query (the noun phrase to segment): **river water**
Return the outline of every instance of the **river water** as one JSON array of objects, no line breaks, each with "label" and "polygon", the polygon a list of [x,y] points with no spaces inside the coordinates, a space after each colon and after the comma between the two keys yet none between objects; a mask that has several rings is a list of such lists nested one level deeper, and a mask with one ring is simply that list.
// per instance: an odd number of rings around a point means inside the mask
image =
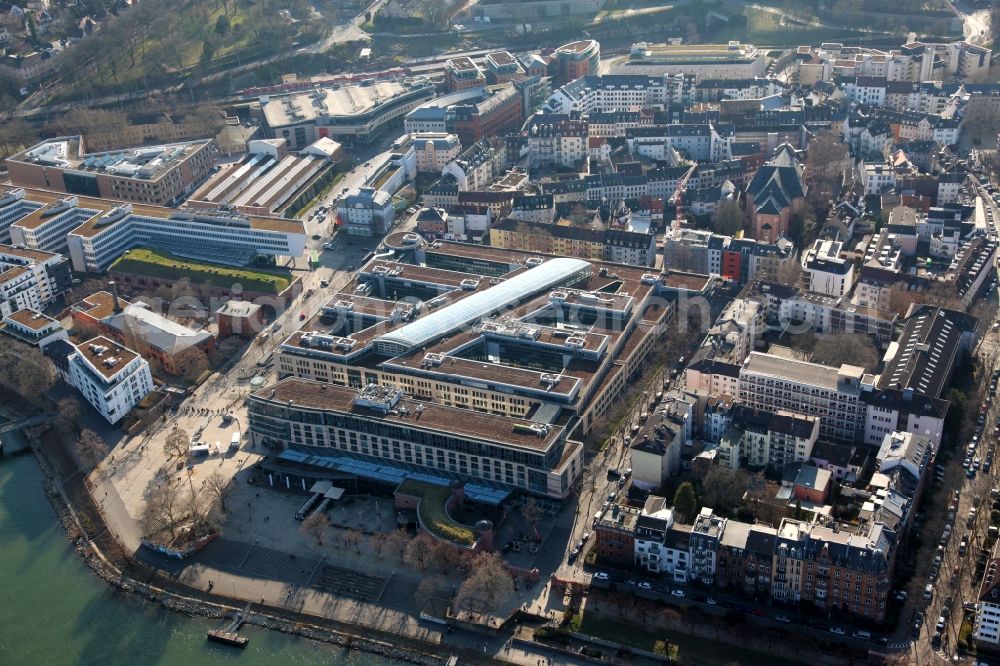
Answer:
[{"label": "river water", "polygon": [[335,664],[354,666],[385,666],[393,662],[385,658],[250,627],[242,630],[251,640],[243,651],[206,642],[205,631],[221,624],[217,620],[189,618],[123,594],[93,576],[72,549],[43,490],[41,470],[31,455],[0,458],[0,664],[21,666],[99,665],[103,666],[132,665],[196,666],[233,663],[241,666]]}]

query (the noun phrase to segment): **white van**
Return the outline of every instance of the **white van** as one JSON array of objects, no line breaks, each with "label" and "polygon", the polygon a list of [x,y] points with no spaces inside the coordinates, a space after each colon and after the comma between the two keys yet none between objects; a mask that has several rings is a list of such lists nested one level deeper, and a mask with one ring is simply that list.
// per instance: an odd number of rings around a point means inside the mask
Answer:
[{"label": "white van", "polygon": [[240,440],[241,439],[239,431],[234,431],[231,436],[231,440],[229,446],[230,450],[235,450],[239,448]]}]

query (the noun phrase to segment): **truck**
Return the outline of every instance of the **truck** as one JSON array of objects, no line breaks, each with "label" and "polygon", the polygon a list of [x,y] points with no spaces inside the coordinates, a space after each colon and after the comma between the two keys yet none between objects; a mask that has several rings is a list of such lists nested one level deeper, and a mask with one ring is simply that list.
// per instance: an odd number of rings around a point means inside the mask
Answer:
[{"label": "truck", "polygon": [[204,442],[199,442],[197,443],[192,443],[189,450],[189,455],[193,457],[197,457],[206,456],[209,454],[210,448],[208,444]]},{"label": "truck", "polygon": [[231,450],[238,450],[240,443],[240,439],[241,439],[239,431],[234,431],[231,436],[229,448]]}]

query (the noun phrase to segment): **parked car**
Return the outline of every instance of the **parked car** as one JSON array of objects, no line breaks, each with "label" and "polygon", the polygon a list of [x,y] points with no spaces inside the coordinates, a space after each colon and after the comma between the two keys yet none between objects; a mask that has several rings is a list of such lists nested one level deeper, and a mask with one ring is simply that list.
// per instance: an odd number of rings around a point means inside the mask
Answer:
[{"label": "parked car", "polygon": [[595,580],[608,581],[610,577],[607,572],[600,571],[595,573],[593,577]]},{"label": "parked car", "polygon": [[829,632],[838,635],[846,635],[846,630],[841,627],[835,626],[829,628]]},{"label": "parked car", "polygon": [[643,581],[639,583],[638,588],[640,589],[647,590],[651,590],[652,588],[652,584],[647,581]]},{"label": "parked car", "polygon": [[675,589],[671,591],[671,595],[675,597],[682,598],[686,597],[685,596],[685,592],[679,589]]},{"label": "parked car", "polygon": [[787,616],[783,615],[776,615],[774,618],[775,621],[782,623],[790,623],[791,621]]}]

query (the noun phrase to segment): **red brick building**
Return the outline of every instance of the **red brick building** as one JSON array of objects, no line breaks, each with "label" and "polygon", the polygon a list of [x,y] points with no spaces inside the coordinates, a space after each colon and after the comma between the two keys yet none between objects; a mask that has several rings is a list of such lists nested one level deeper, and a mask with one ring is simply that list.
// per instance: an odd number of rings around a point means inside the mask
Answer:
[{"label": "red brick building", "polygon": [[457,134],[463,147],[471,146],[482,138],[501,136],[509,131],[520,128],[524,121],[523,105],[521,93],[514,85],[508,83],[498,86],[492,86],[487,89],[487,96],[478,102],[466,104],[457,104],[450,109],[453,114],[449,130]]},{"label": "red brick building", "polygon": [[579,40],[559,47],[555,52],[555,85],[562,85],[584,76],[597,74],[600,57],[600,44],[594,40]]},{"label": "red brick building", "polygon": [[216,316],[219,339],[236,336],[246,339],[250,339],[265,328],[266,322],[262,306],[248,301],[229,300],[216,311]]},{"label": "red brick building", "polygon": [[74,325],[81,329],[104,335],[139,353],[151,364],[167,373],[175,375],[183,373],[182,359],[188,350],[197,349],[210,358],[215,352],[215,337],[208,332],[195,330],[162,316],[144,303],[130,303],[112,293],[102,291],[91,295],[73,305],[71,310]]},{"label": "red brick building", "polygon": [[594,525],[595,543],[595,551],[598,562],[603,565],[623,567],[630,567],[634,565],[635,559],[635,527],[639,514],[638,510],[618,505],[612,505]]},{"label": "red brick building", "polygon": [[445,79],[448,90],[453,92],[486,85],[487,81],[484,73],[474,61],[470,58],[464,56],[450,59],[445,64]]}]

